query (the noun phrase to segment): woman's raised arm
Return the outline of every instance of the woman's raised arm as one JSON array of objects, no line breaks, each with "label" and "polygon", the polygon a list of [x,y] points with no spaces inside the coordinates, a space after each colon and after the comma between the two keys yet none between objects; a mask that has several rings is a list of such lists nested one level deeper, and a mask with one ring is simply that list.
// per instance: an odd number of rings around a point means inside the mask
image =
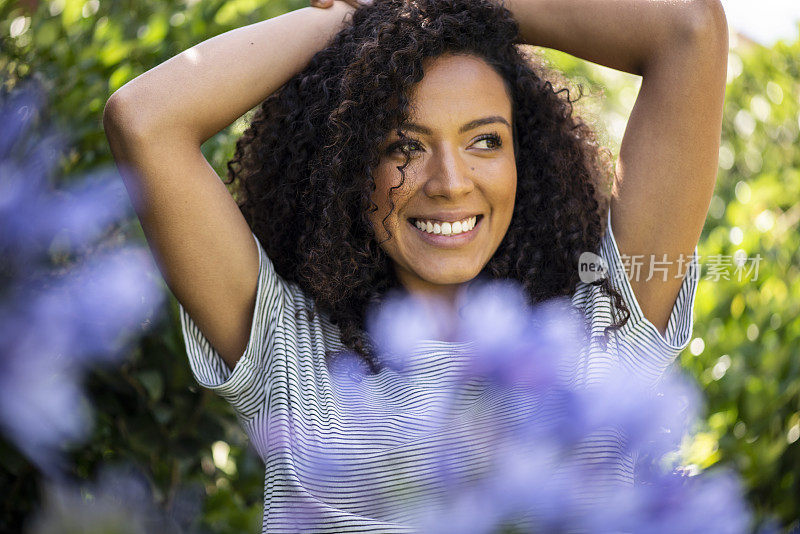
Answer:
[{"label": "woman's raised arm", "polygon": [[308,64],[309,59],[341,28],[352,7],[338,0],[331,10],[307,8],[221,34],[183,52],[134,79],[111,96],[104,111],[103,123],[110,147],[158,267],[170,289],[229,368],[233,369],[249,347],[264,340],[250,340],[259,276],[259,254],[248,225],[231,195],[200,150],[202,143],[262,101]]},{"label": "woman's raised arm", "polygon": [[654,57],[676,44],[680,36],[687,37],[695,30],[701,30],[708,24],[710,6],[718,0],[688,0],[677,2],[662,0],[498,0],[512,12],[519,25],[522,39],[529,44],[563,51],[580,58],[618,70],[642,76],[646,62],[651,62]]},{"label": "woman's raised arm", "polygon": [[617,168],[616,194],[611,201],[611,225],[621,254],[641,266],[626,274],[643,314],[664,336],[684,278],[686,259],[693,254],[703,227],[716,180],[726,78],[728,35],[726,19],[720,0],[509,0],[504,2],[518,22],[523,39],[530,44],[554,48],[602,65],[642,76],[642,84],[623,137]]},{"label": "woman's raised arm", "polygon": [[106,114],[120,115],[125,119],[121,127],[149,134],[155,132],[192,138],[200,145],[264,100],[304,67],[315,53],[323,47],[332,36],[340,31],[344,18],[355,9],[343,1],[336,1],[330,9],[303,8],[274,18],[228,31],[193,46],[130,81],[113,94],[106,105]]}]

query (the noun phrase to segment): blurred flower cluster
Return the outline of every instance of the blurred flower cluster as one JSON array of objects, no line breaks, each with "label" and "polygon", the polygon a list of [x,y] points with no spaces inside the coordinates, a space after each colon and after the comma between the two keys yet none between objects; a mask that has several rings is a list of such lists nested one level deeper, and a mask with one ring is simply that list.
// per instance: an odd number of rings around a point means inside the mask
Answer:
[{"label": "blurred flower cluster", "polygon": [[[15,445],[38,469],[52,491],[62,495],[62,499],[82,499],[78,494],[68,497],[68,470],[64,453],[87,438],[92,428],[92,407],[84,393],[84,378],[92,366],[119,364],[147,320],[160,309],[164,297],[149,254],[140,247],[119,246],[104,237],[112,224],[129,215],[127,195],[115,169],[69,180],[57,174],[65,142],[45,121],[45,93],[35,81],[26,84],[0,94],[0,430],[2,437]],[[76,518],[88,514],[73,504],[66,507]],[[56,182],[69,184],[56,189]]]},{"label": "blurred flower cluster", "polygon": [[[448,339],[467,348],[457,377],[461,385],[479,379],[493,387],[494,415],[480,436],[492,435],[492,468],[486,476],[466,483],[448,471],[448,447],[441,447],[438,477],[448,482],[445,499],[434,508],[422,509],[415,526],[425,533],[567,532],[699,532],[748,533],[751,517],[738,476],[729,470],[707,471],[691,476],[678,464],[681,439],[691,431],[702,407],[702,397],[694,382],[680,373],[666,373],[654,388],[621,367],[612,368],[602,377],[587,381],[575,380],[589,347],[583,336],[583,324],[568,299],[554,300],[529,308],[520,287],[506,280],[478,283],[461,297],[455,331],[441,320],[448,315],[443,304],[394,295],[372,313],[369,329],[379,348],[384,363],[401,372],[420,341],[441,339],[441,332],[450,332]],[[616,455],[586,462],[575,452],[611,428],[620,439]],[[626,455],[636,459],[636,484],[617,482],[601,477]],[[335,374],[355,389],[364,377],[355,357],[342,358]],[[455,395],[458,388],[442,388],[441,417],[432,414],[429,419],[447,425],[447,395]],[[500,421],[515,420],[511,433],[501,427]],[[320,465],[321,469],[336,469],[336,465]]]}]

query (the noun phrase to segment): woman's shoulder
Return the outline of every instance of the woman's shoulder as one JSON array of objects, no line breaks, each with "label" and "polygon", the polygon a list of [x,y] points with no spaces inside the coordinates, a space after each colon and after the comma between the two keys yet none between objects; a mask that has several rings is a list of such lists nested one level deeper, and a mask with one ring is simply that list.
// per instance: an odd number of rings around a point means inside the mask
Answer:
[{"label": "woman's shoulder", "polygon": [[[280,306],[281,312],[277,327],[283,331],[284,338],[291,338],[294,343],[321,343],[321,348],[328,350],[343,348],[340,340],[341,336],[340,330],[332,321],[329,313],[317,306],[313,297],[298,282],[285,278],[275,271],[274,276],[274,283],[279,289],[281,302],[274,302],[274,306]],[[270,300],[266,290],[263,295],[258,296],[263,300]],[[268,256],[264,252],[264,258],[270,263]]]},{"label": "woman's shoulder", "polygon": [[[693,331],[693,310],[697,286],[698,265],[695,257],[689,265],[681,288],[671,311],[666,331],[662,333],[645,317],[637,300],[626,271],[626,259],[620,253],[610,223],[610,211],[598,251],[587,251],[580,266],[580,280],[577,284],[572,300],[573,304],[584,312],[592,339],[606,338],[606,331],[613,340],[612,344],[619,356],[632,368],[649,370],[655,376],[674,360],[680,352],[688,346]],[[629,313],[627,320],[619,329],[607,330],[626,316],[618,305],[618,294]],[[612,294],[607,288],[611,289],[617,294]]]}]

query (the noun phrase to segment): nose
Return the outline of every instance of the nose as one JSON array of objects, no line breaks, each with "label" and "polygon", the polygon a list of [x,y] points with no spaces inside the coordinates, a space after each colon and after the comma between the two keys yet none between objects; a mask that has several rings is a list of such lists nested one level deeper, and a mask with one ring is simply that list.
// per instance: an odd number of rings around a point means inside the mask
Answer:
[{"label": "nose", "polygon": [[438,196],[450,199],[454,199],[467,194],[474,189],[474,184],[470,176],[470,169],[468,164],[457,148],[449,147],[444,147],[434,151],[428,162],[429,166],[426,173],[428,177],[423,188],[427,196],[432,197]]}]

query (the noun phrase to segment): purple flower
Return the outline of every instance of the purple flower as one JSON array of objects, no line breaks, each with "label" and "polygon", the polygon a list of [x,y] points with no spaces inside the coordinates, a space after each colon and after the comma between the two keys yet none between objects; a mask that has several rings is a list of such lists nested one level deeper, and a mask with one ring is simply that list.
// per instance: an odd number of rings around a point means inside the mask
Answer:
[{"label": "purple flower", "polygon": [[[702,397],[696,385],[680,374],[667,374],[652,388],[621,367],[612,368],[605,377],[578,388],[573,373],[587,353],[583,324],[568,301],[560,299],[529,308],[520,288],[507,281],[477,285],[461,296],[455,341],[465,344],[466,372],[458,377],[464,383],[477,377],[486,381],[492,398],[482,435],[493,436],[487,461],[492,467],[486,475],[466,483],[455,470],[450,445],[435,453],[439,481],[445,484],[447,497],[438,507],[420,507],[416,525],[424,533],[474,532],[491,534],[507,524],[517,527],[522,531],[609,531],[652,532],[712,530],[722,532],[745,532],[750,516],[735,476],[699,476],[689,481],[654,467],[667,452],[674,452],[701,412]],[[370,322],[383,347],[391,347],[400,359],[413,360],[417,340],[446,329],[408,302],[391,301]],[[618,467],[619,456],[650,458],[654,465],[639,465],[642,470],[648,469],[646,486],[614,482],[609,477]],[[584,443],[607,435],[614,436],[614,455],[589,461],[576,453]],[[366,412],[381,405],[377,398],[359,407]],[[365,388],[352,394],[353,399],[366,394]],[[503,428],[499,421],[514,421]]]},{"label": "purple flower", "polygon": [[535,389],[541,389],[555,384],[560,379],[558,374],[572,365],[580,350],[581,328],[567,300],[555,299],[530,308],[519,285],[508,281],[493,281],[476,286],[469,290],[460,314],[464,318],[458,321],[458,340],[474,343],[475,347],[469,372],[476,375],[488,377],[497,385],[516,386],[526,385]]},{"label": "purple flower", "polygon": [[61,445],[79,440],[91,430],[91,417],[87,402],[79,385],[81,377],[78,369],[64,358],[48,353],[34,352],[19,356],[9,357],[5,354],[0,362],[0,423],[6,436],[12,439],[43,472],[52,473],[60,470],[59,459],[56,452]]},{"label": "purple flower", "polygon": [[114,247],[95,242],[110,226],[129,212],[122,183],[114,172],[98,171],[58,191],[49,185],[64,143],[59,135],[49,132],[42,133],[32,130],[45,96],[37,86],[28,86],[14,91],[0,101],[0,429],[45,473],[57,477],[62,446],[85,438],[91,427],[91,409],[83,395],[81,383],[88,364],[116,362],[125,354],[143,321],[151,317],[164,301],[151,256],[139,247]]},{"label": "purple flower", "polygon": [[577,391],[582,398],[581,414],[589,431],[610,427],[623,429],[627,437],[626,450],[640,450],[644,448],[651,452],[658,449],[662,454],[679,447],[682,436],[697,418],[701,408],[701,399],[698,389],[684,377],[666,375],[655,389],[650,388],[619,366],[603,382]]},{"label": "purple flower", "polygon": [[743,487],[737,475],[729,470],[715,470],[691,477],[687,477],[666,473],[648,485],[619,488],[615,493],[612,506],[595,506],[580,527],[593,529],[600,525],[606,530],[611,531],[665,533],[710,531],[728,534],[746,533],[750,518],[750,513],[743,498]]},{"label": "purple flower", "polygon": [[419,349],[419,342],[438,339],[446,331],[442,318],[446,316],[447,311],[443,303],[436,299],[423,299],[391,292],[379,305],[371,307],[367,315],[367,330],[376,347],[379,360],[388,367],[399,370],[404,369],[408,363],[408,357]]}]

